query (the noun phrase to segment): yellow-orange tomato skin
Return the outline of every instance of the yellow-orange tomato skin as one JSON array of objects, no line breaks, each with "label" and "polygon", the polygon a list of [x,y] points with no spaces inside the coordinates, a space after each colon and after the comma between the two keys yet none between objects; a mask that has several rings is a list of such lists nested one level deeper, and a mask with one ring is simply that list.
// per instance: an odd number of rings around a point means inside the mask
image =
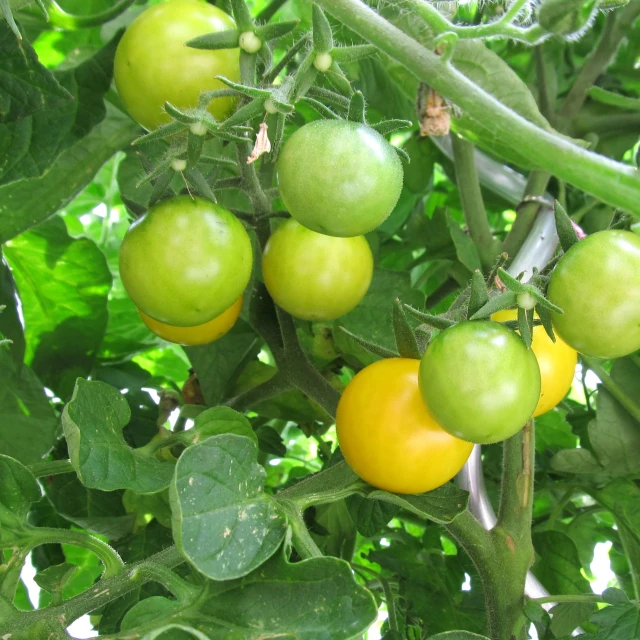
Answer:
[{"label": "yellow-orange tomato skin", "polygon": [[338,439],[344,457],[355,473],[373,486],[391,492],[409,494],[422,493],[437,488],[451,479],[462,469],[472,450],[473,444],[459,439],[443,430],[430,414],[424,403],[418,384],[419,360],[404,358],[392,358],[376,362],[360,371],[348,384],[339,402],[336,421]]},{"label": "yellow-orange tomato skin", "polygon": [[147,327],[158,336],[167,341],[185,346],[194,346],[207,344],[216,341],[226,334],[233,326],[239,316],[243,303],[243,295],[235,303],[221,314],[210,321],[197,326],[187,327],[178,327],[162,323],[150,317],[138,309],[138,313]]},{"label": "yellow-orange tomato skin", "polygon": [[[551,410],[561,402],[568,392],[572,383],[578,358],[577,352],[568,345],[555,332],[556,340],[555,344],[548,336],[543,326],[539,325],[534,328],[531,348],[537,358],[541,377],[541,389],[540,398],[532,417],[539,416]],[[517,319],[517,310],[503,310],[493,314],[491,319],[501,322]]]}]

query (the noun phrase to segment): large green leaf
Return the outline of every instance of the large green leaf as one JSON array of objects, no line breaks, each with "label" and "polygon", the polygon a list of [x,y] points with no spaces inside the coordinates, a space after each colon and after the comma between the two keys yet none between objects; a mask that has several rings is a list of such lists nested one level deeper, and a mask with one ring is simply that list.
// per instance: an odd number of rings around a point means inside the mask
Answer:
[{"label": "large green leaf", "polygon": [[[0,164],[0,184],[6,184],[27,178],[36,178],[42,176],[49,169],[60,154],[87,135],[95,125],[104,119],[106,111],[103,98],[111,83],[115,51],[119,40],[119,35],[109,43],[95,56],[75,68],[56,73],[55,79],[73,99],[31,113],[0,127],[0,155],[4,160]],[[15,83],[16,79],[9,73],[9,80]],[[21,45],[16,43],[16,48],[21,49]]]},{"label": "large green leaf", "polygon": [[58,81],[52,73],[39,63],[37,55],[28,41],[19,42],[4,20],[0,20],[0,76],[3,80],[0,84],[0,176],[10,159],[5,148],[8,126],[42,111],[59,108],[72,101],[73,97]]},{"label": "large green leaf", "polygon": [[582,594],[590,592],[589,582],[581,573],[581,565],[575,544],[569,537],[557,531],[549,531],[534,533],[533,538],[534,546],[540,559],[533,567],[533,572],[549,592],[555,594]]},{"label": "large green leaf", "polygon": [[266,474],[262,466],[257,463],[257,445],[251,439],[233,434],[226,434],[211,437],[185,451],[177,463],[174,481],[170,484],[170,497],[173,516],[173,532],[176,543],[182,552],[201,573],[215,580],[227,580],[244,576],[258,567],[273,555],[282,542],[286,529],[286,520],[277,502],[262,491]]},{"label": "large green leaf", "polygon": [[38,501],[41,497],[41,489],[32,473],[18,461],[5,455],[0,454],[0,542],[6,543],[11,541],[11,532],[18,532],[27,526],[27,517],[31,503]]},{"label": "large green leaf", "polygon": [[107,118],[87,135],[58,157],[53,167],[43,177],[22,180],[0,188],[0,243],[5,242],[53,215],[65,206],[89,184],[99,169],[120,149],[131,142],[140,131],[139,127],[127,116],[111,107],[107,111]]},{"label": "large green leaf", "polygon": [[[238,639],[249,640],[276,638],[284,640],[347,640],[360,638],[377,617],[376,604],[370,592],[355,582],[350,566],[344,561],[331,557],[316,558],[292,564],[287,563],[279,553],[257,570],[243,578],[218,583],[210,582],[206,584],[204,597],[200,596],[195,603],[176,607],[175,601],[155,599],[151,604],[140,603],[128,613],[130,623],[149,623],[136,629],[145,638],[155,638],[160,626],[167,625],[166,629],[185,627],[198,630],[202,635],[193,637],[214,640]],[[154,613],[150,622],[146,614]],[[181,640],[190,636],[180,635]]]},{"label": "large green leaf", "polygon": [[32,370],[27,366],[15,363],[8,348],[0,346],[0,430],[0,451],[17,459],[26,464],[34,463],[40,460],[53,446],[58,423],[56,416],[45,394],[44,388]]},{"label": "large green leaf", "polygon": [[61,218],[55,218],[12,240],[5,246],[5,255],[12,268],[22,302],[27,342],[26,363],[30,364],[46,385],[64,399],[70,396],[76,378],[90,373],[107,325],[107,299],[112,279],[105,257],[95,243],[87,238],[71,239]]},{"label": "large green leaf", "polygon": [[131,532],[135,521],[135,515],[126,513],[122,503],[123,491],[106,492],[95,489],[88,489],[82,484],[75,474],[62,474],[51,478],[44,484],[45,492],[58,514],[70,522],[91,532],[105,536],[112,540],[116,540]]},{"label": "large green leaf", "polygon": [[142,449],[132,449],[126,443],[122,435],[122,429],[128,423],[131,413],[127,401],[118,390],[102,382],[78,379],[71,401],[66,405],[62,417],[62,421],[71,461],[81,481],[86,487],[110,491],[118,489],[131,489],[139,493],[153,493],[168,487],[175,466],[170,462],[161,462],[153,455]]},{"label": "large green leaf", "polygon": [[614,398],[604,387],[600,387],[598,392],[597,405],[597,418],[591,421],[588,428],[589,440],[595,454],[599,461],[611,476],[640,476],[640,426]]}]

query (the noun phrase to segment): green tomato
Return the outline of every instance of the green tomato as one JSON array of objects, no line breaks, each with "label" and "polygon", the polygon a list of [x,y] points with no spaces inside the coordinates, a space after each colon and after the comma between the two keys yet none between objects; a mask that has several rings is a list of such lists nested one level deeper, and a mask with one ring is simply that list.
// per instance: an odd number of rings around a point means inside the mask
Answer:
[{"label": "green tomato", "polygon": [[334,319],[352,310],[362,300],[368,289],[373,275],[373,257],[367,241],[364,237],[338,238],[319,234],[302,226],[294,220],[288,220],[271,236],[264,250],[262,267],[265,284],[274,301],[283,309],[298,318],[317,321]]},{"label": "green tomato", "polygon": [[501,324],[490,321],[466,321],[440,332],[429,345],[423,356],[420,367],[420,388],[426,404],[441,427],[458,438],[480,444],[490,444],[509,438],[520,430],[531,417],[538,403],[541,387],[540,372],[534,351],[528,350],[518,335]]},{"label": "green tomato", "polygon": [[[172,0],[150,7],[134,20],[119,43],[115,59],[114,76],[118,91],[130,115],[145,128],[152,130],[172,120],[163,109],[166,101],[181,109],[196,108],[201,93],[227,87],[214,77],[221,75],[233,81],[240,81],[239,60],[239,49],[202,50],[186,47],[185,42],[204,34],[234,29],[235,23],[232,18],[216,7],[201,0]],[[209,104],[208,111],[218,120],[224,119],[234,106],[233,98],[217,98]]]},{"label": "green tomato", "polygon": [[161,202],[132,224],[124,238],[120,252],[120,273],[125,289],[138,308],[155,320],[176,327],[192,327],[208,322],[229,308],[239,298],[249,281],[252,267],[252,246],[247,232],[235,216],[223,207],[203,199],[183,196]]},{"label": "green tomato", "polygon": [[283,146],[277,165],[277,178],[281,196],[292,217],[306,227],[320,233],[332,236],[347,237],[362,235],[374,230],[386,219],[396,205],[402,189],[403,179],[402,165],[393,147],[378,133],[366,125],[342,120],[318,120],[304,126],[296,131]]},{"label": "green tomato", "polygon": [[552,317],[554,328],[563,340],[577,351],[589,356],[605,358],[624,357],[640,348],[640,236],[627,231],[607,230],[593,234],[575,244],[559,261],[552,274],[548,290],[548,299],[563,310],[565,314],[553,313]]}]

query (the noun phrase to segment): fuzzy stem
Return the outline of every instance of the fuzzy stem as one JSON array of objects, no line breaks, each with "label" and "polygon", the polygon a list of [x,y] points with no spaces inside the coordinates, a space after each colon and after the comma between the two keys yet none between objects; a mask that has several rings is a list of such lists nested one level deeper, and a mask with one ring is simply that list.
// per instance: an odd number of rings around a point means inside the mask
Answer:
[{"label": "fuzzy stem", "polygon": [[[457,69],[398,29],[359,0],[318,0],[318,4],[347,26],[409,70],[417,79],[425,82],[436,91],[457,105],[473,122],[474,131],[479,135],[484,134],[519,151],[534,166],[539,167],[611,205],[620,207],[634,213],[640,213],[640,175],[636,169],[586,150],[552,132],[545,130],[526,120],[476,85]],[[493,117],[487,118],[489,112]]]},{"label": "fuzzy stem", "polygon": [[27,612],[3,622],[3,633],[17,633],[26,630],[29,634],[29,629],[32,625],[50,618],[54,610],[57,619],[63,626],[67,626],[77,619],[86,614],[96,610],[121,596],[146,583],[156,579],[154,572],[145,570],[145,565],[161,565],[168,568],[172,568],[186,561],[174,545],[173,546],[139,563],[129,566],[113,577],[99,580],[96,584],[81,594],[63,602],[60,606],[53,608],[48,608]]}]

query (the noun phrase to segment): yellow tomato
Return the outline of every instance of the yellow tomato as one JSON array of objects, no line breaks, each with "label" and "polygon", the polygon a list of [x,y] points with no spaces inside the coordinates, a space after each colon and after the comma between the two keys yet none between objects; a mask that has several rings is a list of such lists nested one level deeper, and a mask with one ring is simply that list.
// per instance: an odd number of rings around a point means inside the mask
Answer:
[{"label": "yellow tomato", "polygon": [[[569,346],[556,334],[556,343],[551,340],[542,326],[537,326],[533,328],[532,349],[538,361],[541,377],[541,392],[538,404],[532,417],[536,417],[545,413],[557,406],[570,389],[573,379],[578,357],[577,352]],[[493,314],[491,319],[501,322],[517,319],[517,310],[503,310]]]},{"label": "yellow tomato", "polygon": [[419,360],[404,358],[392,358],[377,362],[360,371],[347,386],[339,402],[336,421],[338,439],[344,457],[353,470],[363,479],[375,487],[392,492],[411,494],[426,492],[445,484],[462,469],[472,450],[473,444],[459,439],[443,430],[430,414],[424,403],[418,384]]},{"label": "yellow tomato", "polygon": [[212,320],[200,325],[189,327],[178,327],[162,323],[150,317],[138,309],[139,314],[147,327],[155,334],[167,341],[186,346],[193,346],[207,344],[224,336],[234,325],[241,311],[243,302],[243,295],[235,303],[221,314]]}]

